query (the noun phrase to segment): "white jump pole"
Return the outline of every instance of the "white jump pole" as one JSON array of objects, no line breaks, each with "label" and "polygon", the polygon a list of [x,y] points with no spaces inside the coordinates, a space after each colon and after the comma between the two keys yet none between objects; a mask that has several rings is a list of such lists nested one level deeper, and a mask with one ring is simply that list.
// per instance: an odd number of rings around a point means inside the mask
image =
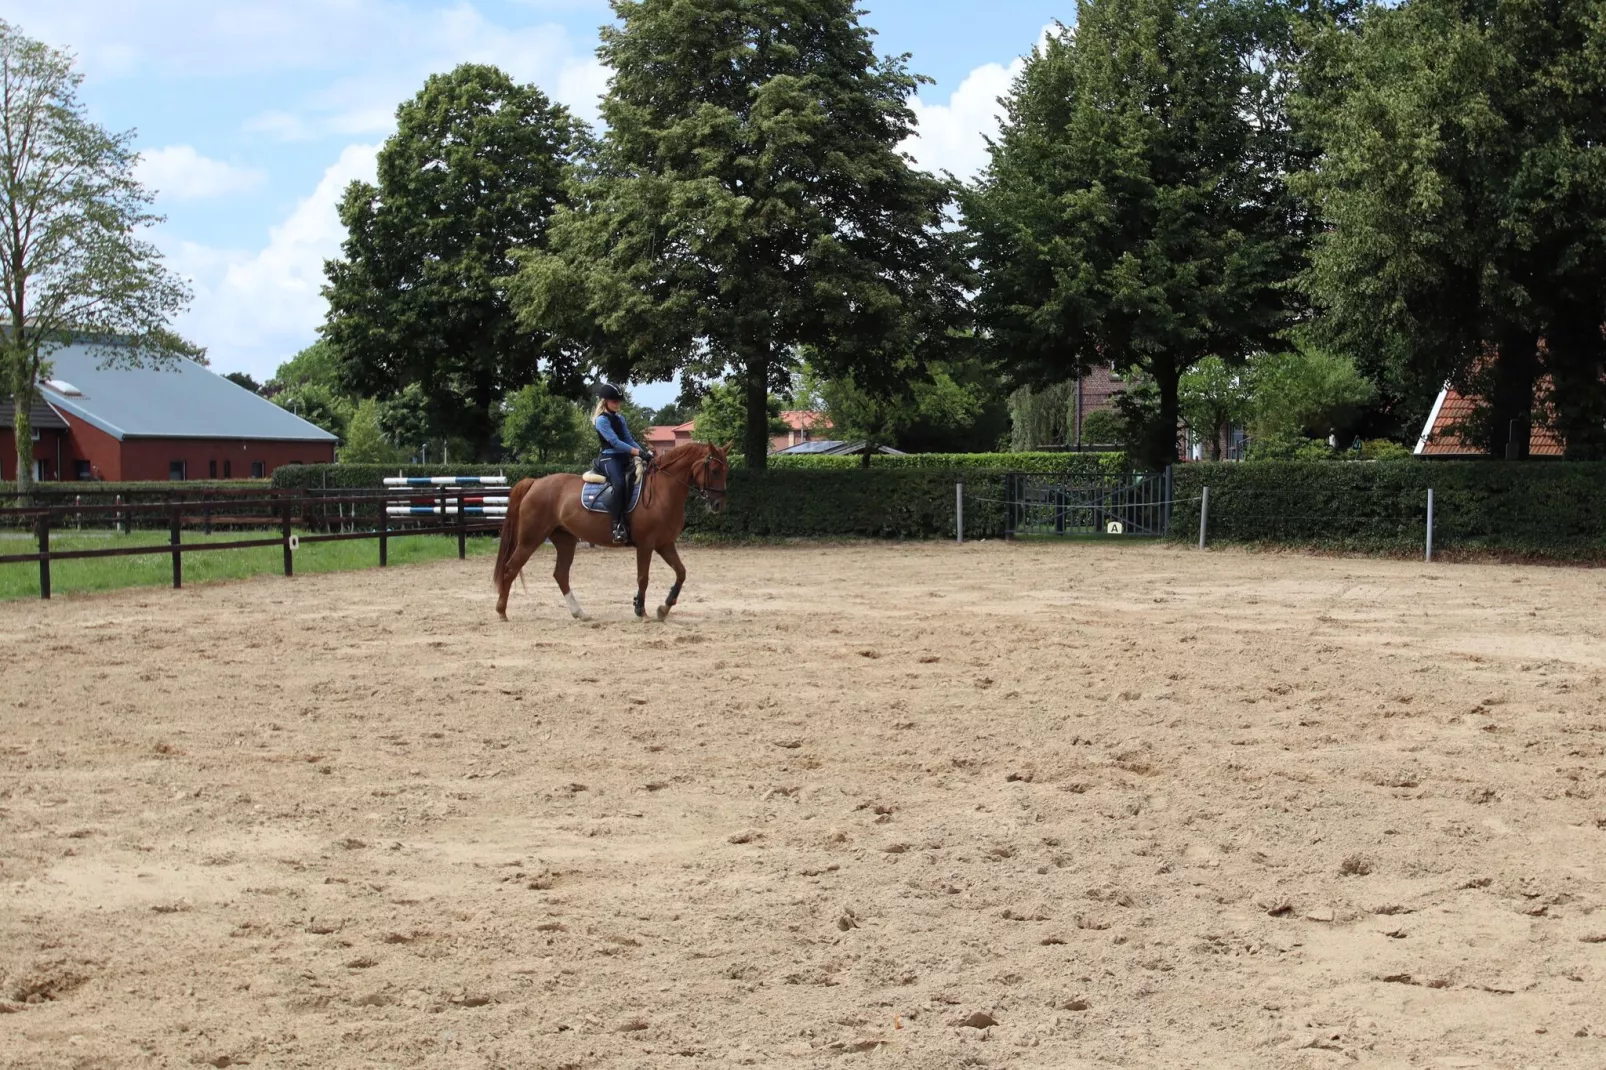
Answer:
[{"label": "white jump pole", "polygon": [[963,508],[963,481],[956,483],[956,542],[960,544],[964,543],[963,530],[964,523]]},{"label": "white jump pole", "polygon": [[1427,492],[1426,550],[1425,557],[1426,562],[1431,562],[1433,557],[1434,511],[1434,491],[1430,488]]},{"label": "white jump pole", "polygon": [[1210,489],[1206,485],[1202,490],[1200,524],[1199,529],[1198,550],[1203,551],[1206,547],[1209,501]]}]

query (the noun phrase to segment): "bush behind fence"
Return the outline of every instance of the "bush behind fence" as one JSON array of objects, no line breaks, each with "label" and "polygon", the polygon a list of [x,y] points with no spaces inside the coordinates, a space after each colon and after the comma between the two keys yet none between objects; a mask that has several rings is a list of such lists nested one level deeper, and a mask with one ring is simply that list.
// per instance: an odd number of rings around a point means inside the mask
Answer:
[{"label": "bush behind fence", "polygon": [[1171,537],[1182,542],[1197,539],[1201,489],[1210,487],[1209,540],[1372,552],[1421,553],[1425,544],[1428,489],[1435,495],[1434,544],[1437,550],[1499,553],[1563,559],[1606,559],[1606,462],[1426,462],[1414,460],[1348,464],[1318,462],[1196,463],[1177,467]]}]

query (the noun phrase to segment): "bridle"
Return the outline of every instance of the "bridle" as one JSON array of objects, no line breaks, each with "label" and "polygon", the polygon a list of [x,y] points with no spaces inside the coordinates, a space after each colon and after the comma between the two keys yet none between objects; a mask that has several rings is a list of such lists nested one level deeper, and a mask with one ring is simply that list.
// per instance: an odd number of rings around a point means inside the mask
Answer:
[{"label": "bridle", "polygon": [[[703,482],[699,484],[696,477],[699,465],[694,464],[684,476],[685,485],[692,491],[707,505],[712,507],[716,495],[722,497],[728,492],[728,466],[722,466],[720,486],[714,486],[714,467],[715,453],[711,450],[700,463],[704,476]],[[655,472],[671,473],[666,469],[662,468],[655,456],[643,476],[644,484],[647,476]],[[643,486],[643,494],[647,493],[648,485]],[[652,503],[649,496],[646,504]]]}]

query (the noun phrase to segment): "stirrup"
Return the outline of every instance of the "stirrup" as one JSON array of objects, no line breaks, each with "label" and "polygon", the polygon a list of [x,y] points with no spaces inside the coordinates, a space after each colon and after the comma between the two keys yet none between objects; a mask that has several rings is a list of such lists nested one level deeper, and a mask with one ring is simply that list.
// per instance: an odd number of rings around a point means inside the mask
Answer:
[{"label": "stirrup", "polygon": [[627,545],[629,542],[629,534],[627,526],[623,523],[615,523],[612,529],[612,538],[615,545]]}]

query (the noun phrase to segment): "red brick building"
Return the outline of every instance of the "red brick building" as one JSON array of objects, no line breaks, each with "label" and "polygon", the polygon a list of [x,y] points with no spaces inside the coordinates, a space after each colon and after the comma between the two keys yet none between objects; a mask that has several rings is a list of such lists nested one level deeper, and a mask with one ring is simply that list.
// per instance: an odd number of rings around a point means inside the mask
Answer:
[{"label": "red brick building", "polygon": [[[265,478],[283,464],[330,463],[335,459],[335,436],[199,365],[186,359],[162,368],[107,367],[103,355],[76,344],[50,354],[51,379],[40,387],[41,400],[30,417],[39,434],[35,441],[36,477],[46,480],[144,481]],[[0,481],[16,479],[16,447],[9,404],[0,410]]]}]

